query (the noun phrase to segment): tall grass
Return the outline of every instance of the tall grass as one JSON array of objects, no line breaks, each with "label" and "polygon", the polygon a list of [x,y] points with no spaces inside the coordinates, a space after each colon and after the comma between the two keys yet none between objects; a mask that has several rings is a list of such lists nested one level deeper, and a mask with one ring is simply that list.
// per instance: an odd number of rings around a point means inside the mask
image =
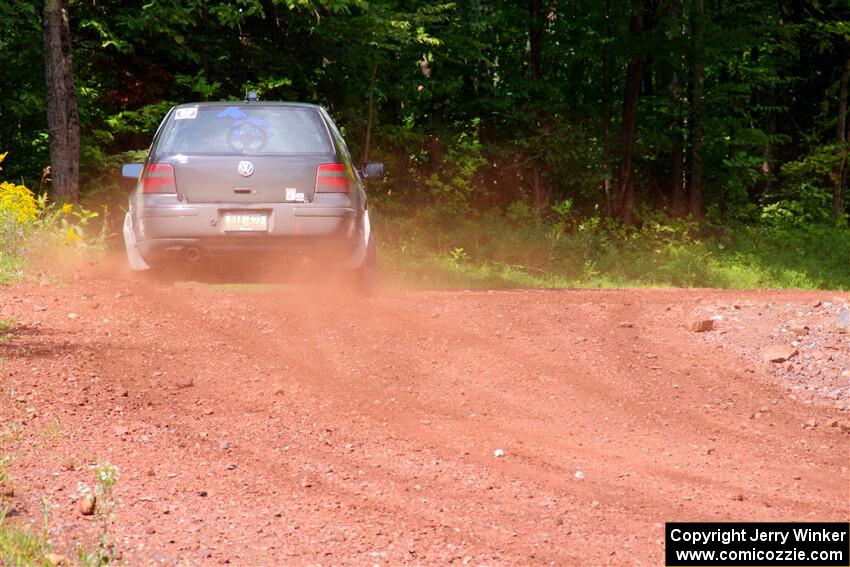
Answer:
[{"label": "tall grass", "polygon": [[755,288],[850,289],[850,230],[831,226],[778,226],[762,225],[714,226],[660,217],[646,219],[641,228],[626,228],[595,217],[573,220],[564,217],[549,221],[538,221],[533,215],[495,212],[449,217],[427,208],[410,213],[399,210],[375,213],[383,269],[415,285],[429,287],[610,287],[629,286]]},{"label": "tall grass", "polygon": [[[430,193],[388,198],[374,193],[370,201],[384,272],[418,287],[596,287],[649,286],[740,288],[850,289],[850,229],[808,222],[802,217],[769,215],[759,222],[722,225],[670,218],[642,210],[640,228],[625,227],[598,215],[581,216],[574,213],[570,199],[553,205],[548,218],[540,219],[523,200],[515,202],[505,209],[476,210],[469,202],[467,179],[471,174],[461,167],[450,185],[431,187]],[[21,279],[39,250],[61,251],[61,257],[104,250],[110,246],[120,250],[120,215],[107,216],[106,201],[115,212],[127,194],[104,172],[87,191],[88,203],[101,203],[102,214],[78,206],[51,204],[22,186],[2,184],[0,195],[0,285]],[[112,165],[139,155],[114,156]],[[56,256],[47,253],[47,263]]]},{"label": "tall grass", "polygon": [[[12,283],[23,279],[26,266],[35,258],[40,258],[49,264],[84,256],[92,251],[102,251],[106,249],[110,230],[107,220],[107,210],[104,206],[100,213],[72,203],[54,203],[49,201],[46,194],[37,195],[25,186],[0,180],[0,285]],[[6,154],[0,154],[1,163]]]}]

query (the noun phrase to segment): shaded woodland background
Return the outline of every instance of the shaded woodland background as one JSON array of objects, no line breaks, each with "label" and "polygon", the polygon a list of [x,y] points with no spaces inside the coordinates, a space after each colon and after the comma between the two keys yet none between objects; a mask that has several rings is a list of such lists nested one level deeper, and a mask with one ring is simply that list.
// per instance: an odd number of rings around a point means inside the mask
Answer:
[{"label": "shaded woodland background", "polygon": [[[76,98],[80,110],[82,190],[102,178],[113,154],[146,147],[158,122],[174,102],[242,98],[246,90],[257,90],[263,99],[311,101],[325,105],[341,124],[357,155],[387,161],[393,191],[416,200],[439,200],[454,208],[505,206],[522,199],[542,215],[563,202],[579,211],[597,210],[632,222],[643,208],[748,221],[778,214],[812,222],[841,221],[846,214],[847,87],[850,70],[850,7],[845,0],[662,0],[528,1],[466,0],[456,2],[253,0],[164,2],[78,1],[67,4]],[[0,4],[0,147],[10,152],[4,174],[38,188],[49,157],[44,66],[43,3],[13,0]]]}]

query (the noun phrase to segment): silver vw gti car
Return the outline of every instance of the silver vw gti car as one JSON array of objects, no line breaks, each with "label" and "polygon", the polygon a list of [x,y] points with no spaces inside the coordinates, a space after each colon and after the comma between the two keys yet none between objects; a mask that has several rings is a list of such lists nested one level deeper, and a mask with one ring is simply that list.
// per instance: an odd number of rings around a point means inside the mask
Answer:
[{"label": "silver vw gti car", "polygon": [[145,270],[175,263],[194,263],[232,256],[317,258],[354,271],[359,284],[368,290],[374,276],[376,254],[363,180],[384,178],[383,164],[367,162],[358,170],[337,127],[323,107],[309,104],[247,101],[179,105],[171,109],[156,132],[145,163],[124,165],[122,175],[138,180],[130,196],[123,231],[128,260],[132,270]]}]

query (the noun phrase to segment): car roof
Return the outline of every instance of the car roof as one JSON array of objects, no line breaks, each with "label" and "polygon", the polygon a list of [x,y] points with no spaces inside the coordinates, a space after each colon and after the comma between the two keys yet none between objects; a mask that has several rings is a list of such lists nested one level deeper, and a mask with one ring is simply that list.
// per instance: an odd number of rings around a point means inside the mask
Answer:
[{"label": "car roof", "polygon": [[243,107],[244,106],[270,106],[293,107],[298,107],[314,109],[318,110],[322,108],[320,105],[310,103],[275,101],[230,101],[225,100],[214,102],[206,102],[184,103],[175,106],[176,108],[191,107],[222,106],[222,105]]}]

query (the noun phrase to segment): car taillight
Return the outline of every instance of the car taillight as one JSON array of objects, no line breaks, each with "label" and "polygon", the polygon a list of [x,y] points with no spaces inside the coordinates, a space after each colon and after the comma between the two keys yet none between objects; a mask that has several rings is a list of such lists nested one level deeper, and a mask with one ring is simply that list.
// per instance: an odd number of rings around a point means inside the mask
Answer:
[{"label": "car taillight", "polygon": [[141,186],[141,192],[146,194],[153,193],[176,193],[176,181],[173,165],[165,163],[150,163],[146,166],[142,175]]},{"label": "car taillight", "polygon": [[317,193],[328,192],[339,192],[346,193],[350,191],[350,180],[344,164],[333,163],[331,164],[320,164],[317,170],[316,185],[315,190]]}]

